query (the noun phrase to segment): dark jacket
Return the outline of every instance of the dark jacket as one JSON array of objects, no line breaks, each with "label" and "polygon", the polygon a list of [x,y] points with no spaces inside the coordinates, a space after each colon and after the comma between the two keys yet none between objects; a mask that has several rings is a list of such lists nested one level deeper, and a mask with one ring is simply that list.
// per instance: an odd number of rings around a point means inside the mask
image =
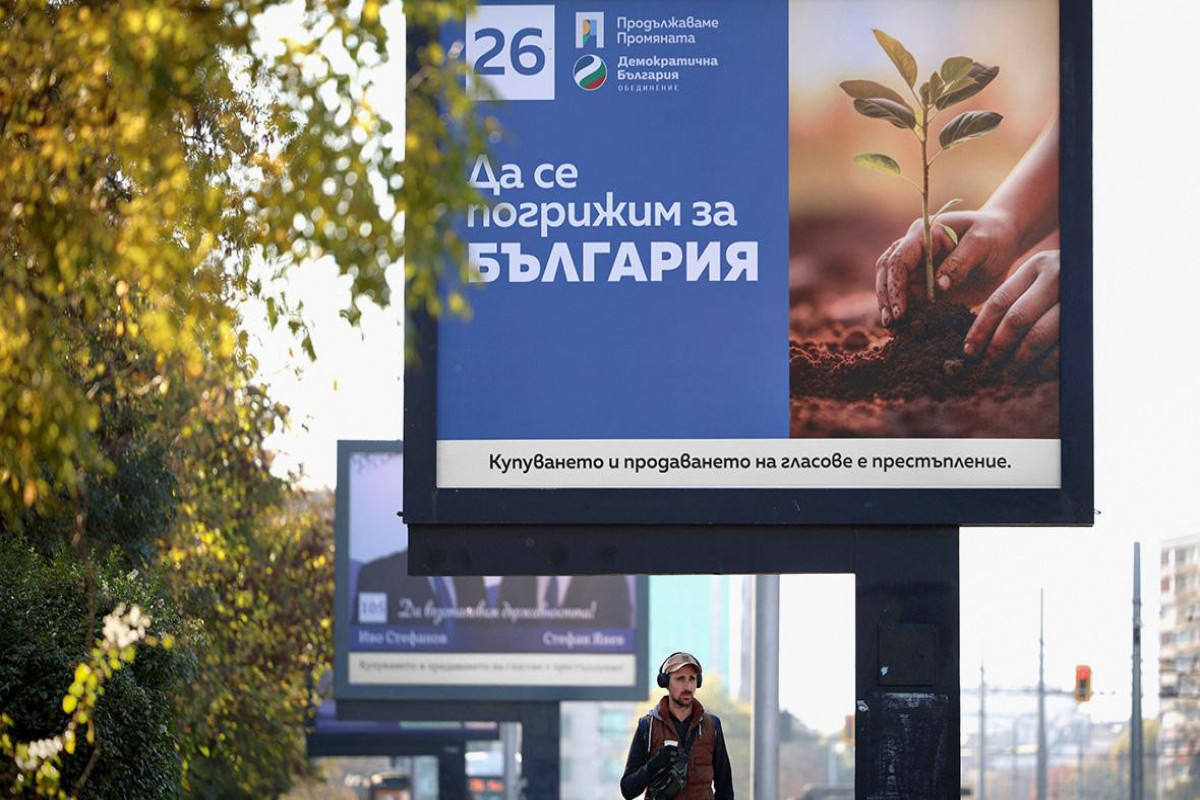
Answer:
[{"label": "dark jacket", "polygon": [[730,763],[719,718],[706,712],[699,701],[693,699],[692,712],[685,725],[680,724],[671,716],[667,697],[663,697],[659,704],[640,720],[631,745],[620,789],[625,799],[630,800],[645,792],[652,777],[647,771],[646,762],[660,750],[667,739],[679,741],[681,749],[691,735],[694,726],[699,726],[688,757],[687,783],[683,793],[676,800],[734,800]]}]

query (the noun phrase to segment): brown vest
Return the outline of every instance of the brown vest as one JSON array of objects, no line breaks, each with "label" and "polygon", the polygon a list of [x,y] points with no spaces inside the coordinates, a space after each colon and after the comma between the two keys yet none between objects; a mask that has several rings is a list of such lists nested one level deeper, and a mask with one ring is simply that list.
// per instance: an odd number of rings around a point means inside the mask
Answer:
[{"label": "brown vest", "polygon": [[[715,724],[705,712],[699,700],[693,700],[688,736],[691,738],[693,728],[699,724],[699,731],[692,745],[688,760],[687,781],[684,792],[676,800],[713,800],[713,763],[716,740]],[[659,704],[649,715],[650,758],[660,750],[667,739],[679,740],[669,708],[668,698],[664,697]],[[679,747],[683,748],[687,742],[679,741]]]}]

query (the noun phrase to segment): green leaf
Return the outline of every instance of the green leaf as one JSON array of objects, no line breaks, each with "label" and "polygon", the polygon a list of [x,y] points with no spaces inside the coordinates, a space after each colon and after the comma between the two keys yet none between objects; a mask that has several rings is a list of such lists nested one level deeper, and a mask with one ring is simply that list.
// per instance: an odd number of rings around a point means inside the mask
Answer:
[{"label": "green leaf", "polygon": [[970,140],[984,135],[997,128],[1003,118],[999,113],[988,111],[968,111],[959,115],[946,124],[939,135],[939,141],[945,150]]},{"label": "green leaf", "polygon": [[954,244],[957,245],[959,241],[957,233],[949,226],[943,223],[939,223],[941,227]]},{"label": "green leaf", "polygon": [[947,85],[942,97],[936,103],[938,109],[943,109],[969,98],[978,93],[995,79],[999,72],[999,66],[988,67],[975,61],[966,75]]},{"label": "green leaf", "polygon": [[949,58],[944,61],[940,70],[940,77],[945,84],[949,84],[961,78],[968,76],[970,70],[974,63],[971,57],[959,56]]},{"label": "green leaf", "polygon": [[274,298],[267,298],[266,304],[266,308],[269,326],[270,329],[274,329],[278,322],[278,311],[275,300]]},{"label": "green leaf", "polygon": [[928,102],[935,103],[944,90],[945,84],[939,73],[935,72],[931,76],[929,83],[930,91],[930,98]]},{"label": "green leaf", "polygon": [[917,64],[915,59],[909,51],[897,40],[880,30],[876,29],[873,32],[877,41],[896,67],[899,72],[909,86],[913,87],[917,77]]},{"label": "green leaf", "polygon": [[897,176],[901,176],[901,169],[898,163],[893,159],[887,155],[876,153],[863,153],[853,157],[853,162],[859,165],[873,170],[890,174]]},{"label": "green leaf", "polygon": [[868,80],[848,80],[841,82],[840,87],[851,97],[855,99],[863,99],[882,98],[891,100],[907,107],[910,107],[903,97],[897,92],[880,83]]},{"label": "green leaf", "polygon": [[885,119],[898,128],[911,129],[915,127],[916,121],[914,112],[906,106],[884,98],[871,98],[869,99],[855,99],[854,106],[857,112],[871,118]]},{"label": "green leaf", "polygon": [[962,202],[962,198],[953,198],[945,203],[933,216],[935,218],[946,212],[946,211]]}]

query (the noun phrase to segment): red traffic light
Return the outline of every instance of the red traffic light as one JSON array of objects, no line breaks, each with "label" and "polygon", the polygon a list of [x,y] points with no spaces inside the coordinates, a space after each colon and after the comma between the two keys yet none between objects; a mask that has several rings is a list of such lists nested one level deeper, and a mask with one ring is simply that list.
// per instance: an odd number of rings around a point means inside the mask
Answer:
[{"label": "red traffic light", "polygon": [[1084,702],[1090,699],[1092,692],[1092,671],[1089,665],[1077,665],[1075,673],[1075,680],[1074,697],[1077,702]]}]

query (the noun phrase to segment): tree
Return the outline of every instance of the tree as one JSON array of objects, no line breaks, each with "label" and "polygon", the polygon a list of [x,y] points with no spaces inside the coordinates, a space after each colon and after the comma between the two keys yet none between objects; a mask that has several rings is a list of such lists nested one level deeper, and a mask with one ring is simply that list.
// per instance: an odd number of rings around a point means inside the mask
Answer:
[{"label": "tree", "polygon": [[[286,324],[311,358],[302,300],[289,297],[282,277],[312,259],[330,258],[351,281],[343,313],[353,324],[362,302],[391,303],[385,274],[404,258],[412,302],[441,310],[432,278],[454,240],[449,222],[473,195],[465,184],[465,153],[483,142],[455,68],[435,43],[416,53],[406,137],[371,106],[378,75],[389,44],[379,0],[311,0],[302,7],[282,0],[134,0],[118,3],[15,1],[0,7],[0,398],[0,509],[8,517],[63,490],[78,491],[88,475],[114,470],[96,441],[105,405],[132,395],[171,391],[203,374],[207,360],[246,359],[246,334],[238,329],[240,303],[260,299],[272,324]],[[411,25],[434,25],[463,10],[465,3],[411,0],[404,7]],[[126,359],[95,361],[91,344],[98,337],[128,351]],[[294,12],[286,39],[271,36],[272,24]],[[447,146],[453,130],[462,147]],[[407,213],[407,237],[399,223]]]},{"label": "tree", "polygon": [[[315,358],[302,300],[288,295],[287,276],[317,259],[331,259],[350,280],[342,315],[356,324],[362,303],[390,304],[386,275],[403,261],[413,304],[441,312],[433,276],[457,245],[449,223],[474,195],[465,184],[469,154],[483,145],[455,64],[435,42],[413,52],[407,136],[373,110],[374,92],[397,90],[378,81],[389,40],[379,0],[129,0],[125,2],[14,0],[0,5],[0,544],[27,561],[21,590],[32,605],[70,610],[54,634],[60,653],[38,682],[3,683],[0,704],[18,735],[38,735],[63,721],[57,700],[72,682],[66,663],[81,658],[121,574],[158,619],[179,619],[180,645],[172,656],[193,669],[196,685],[162,716],[162,698],[178,674],[143,683],[139,665],[118,675],[151,713],[113,688],[102,703],[113,727],[100,727],[100,759],[88,772],[83,751],[64,760],[64,776],[92,776],[79,790],[92,796],[160,796],[190,775],[197,796],[208,786],[223,796],[279,792],[298,771],[310,676],[329,661],[328,615],[332,582],[327,507],[270,475],[264,437],[287,416],[257,384],[240,315],[250,301],[260,302],[271,325],[286,325],[300,350]],[[120,747],[146,719],[159,720],[157,745],[180,756],[134,764]],[[409,24],[433,26],[462,13],[468,3],[407,0]],[[5,641],[39,640],[36,614],[6,619]],[[32,651],[17,647],[0,652],[0,674],[24,674]],[[152,770],[144,787],[128,770]],[[463,310],[462,297],[449,296],[450,309]]]},{"label": "tree", "polygon": [[[11,538],[0,538],[0,595],[6,599],[0,623],[0,708],[13,722],[2,726],[4,736],[27,743],[60,734],[65,720],[63,701],[78,665],[85,660],[89,639],[101,635],[96,619],[121,604],[138,604],[152,615],[152,629],[159,634],[179,634],[186,624],[163,601],[155,583],[126,570],[116,557],[99,560],[90,576],[88,567],[65,550],[48,557]],[[62,787],[74,794],[86,785],[89,797],[172,797],[180,779],[181,766],[177,751],[177,730],[172,697],[184,690],[193,672],[194,659],[186,650],[140,647],[134,662],[106,682],[104,700],[95,707],[93,741],[80,732],[74,754],[62,763]],[[0,785],[12,790],[18,777],[14,761],[0,754]],[[94,579],[96,588],[92,594],[85,588]]]},{"label": "tree", "polygon": [[332,503],[329,498],[296,496],[286,504],[270,507],[254,521],[255,536],[243,539],[235,530],[212,528],[193,518],[166,552],[179,605],[189,617],[205,620],[204,633],[194,641],[199,660],[194,690],[178,697],[175,710],[183,730],[184,782],[186,796],[200,798],[252,798],[278,796],[307,771],[304,731],[317,698],[317,679],[331,666],[333,585]]}]

